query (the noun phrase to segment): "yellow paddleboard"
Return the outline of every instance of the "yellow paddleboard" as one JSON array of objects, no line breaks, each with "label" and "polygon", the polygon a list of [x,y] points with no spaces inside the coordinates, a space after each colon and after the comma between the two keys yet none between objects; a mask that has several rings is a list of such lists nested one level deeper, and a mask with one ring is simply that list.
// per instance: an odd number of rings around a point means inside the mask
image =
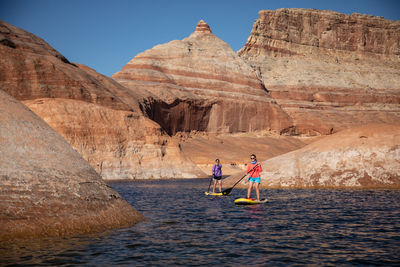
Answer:
[{"label": "yellow paddleboard", "polygon": [[220,193],[215,193],[209,192],[205,192],[205,195],[216,196],[221,196],[224,194]]},{"label": "yellow paddleboard", "polygon": [[234,203],[237,205],[252,205],[265,203],[269,200],[265,199],[262,199],[259,201],[256,200],[251,198],[239,198],[234,201]]}]

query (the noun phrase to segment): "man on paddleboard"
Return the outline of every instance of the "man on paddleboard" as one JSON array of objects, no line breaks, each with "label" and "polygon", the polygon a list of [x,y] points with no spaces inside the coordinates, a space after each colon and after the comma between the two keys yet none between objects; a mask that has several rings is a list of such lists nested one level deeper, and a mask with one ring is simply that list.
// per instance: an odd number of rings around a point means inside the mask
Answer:
[{"label": "man on paddleboard", "polygon": [[258,201],[260,201],[259,189],[260,181],[261,181],[260,174],[262,171],[261,165],[257,162],[255,153],[250,156],[251,161],[247,166],[246,173],[250,174],[249,175],[249,185],[247,194],[247,198],[250,198],[251,192],[254,184],[256,192],[257,200]]},{"label": "man on paddleboard", "polygon": [[212,173],[214,182],[213,185],[213,193],[215,193],[216,184],[218,183],[218,186],[221,193],[222,191],[222,164],[220,164],[220,160],[216,158],[215,163],[212,168]]}]

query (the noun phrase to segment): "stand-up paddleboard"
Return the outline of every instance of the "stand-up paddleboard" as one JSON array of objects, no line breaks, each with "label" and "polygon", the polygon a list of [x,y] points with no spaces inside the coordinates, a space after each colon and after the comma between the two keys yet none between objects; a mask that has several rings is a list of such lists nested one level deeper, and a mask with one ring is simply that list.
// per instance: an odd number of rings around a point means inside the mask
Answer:
[{"label": "stand-up paddleboard", "polygon": [[239,198],[234,201],[234,203],[237,205],[253,205],[265,203],[269,200],[266,199],[262,199],[259,201],[256,200],[251,198]]},{"label": "stand-up paddleboard", "polygon": [[205,192],[204,191],[205,195],[214,196],[224,196],[222,192],[219,193]]}]

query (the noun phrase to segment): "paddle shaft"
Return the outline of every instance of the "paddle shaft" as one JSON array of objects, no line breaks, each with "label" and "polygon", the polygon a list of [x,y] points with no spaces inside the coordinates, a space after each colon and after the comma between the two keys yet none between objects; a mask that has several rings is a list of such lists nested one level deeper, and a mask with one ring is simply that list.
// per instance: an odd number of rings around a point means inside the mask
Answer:
[{"label": "paddle shaft", "polygon": [[209,187],[208,186],[208,191],[206,192],[209,192],[212,180],[213,180],[213,175],[210,180]]},{"label": "paddle shaft", "polygon": [[229,194],[236,185],[245,177],[255,168],[260,164],[258,162],[253,168],[249,170],[246,174],[239,179],[232,187],[227,189],[222,192],[225,195]]}]

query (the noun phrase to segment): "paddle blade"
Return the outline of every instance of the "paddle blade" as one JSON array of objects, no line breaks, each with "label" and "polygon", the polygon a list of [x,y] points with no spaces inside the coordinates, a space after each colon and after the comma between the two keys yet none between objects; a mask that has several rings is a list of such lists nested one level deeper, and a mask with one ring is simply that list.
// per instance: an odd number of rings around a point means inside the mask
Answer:
[{"label": "paddle blade", "polygon": [[233,188],[229,188],[227,189],[226,189],[222,191],[222,195],[229,195],[231,192]]}]

